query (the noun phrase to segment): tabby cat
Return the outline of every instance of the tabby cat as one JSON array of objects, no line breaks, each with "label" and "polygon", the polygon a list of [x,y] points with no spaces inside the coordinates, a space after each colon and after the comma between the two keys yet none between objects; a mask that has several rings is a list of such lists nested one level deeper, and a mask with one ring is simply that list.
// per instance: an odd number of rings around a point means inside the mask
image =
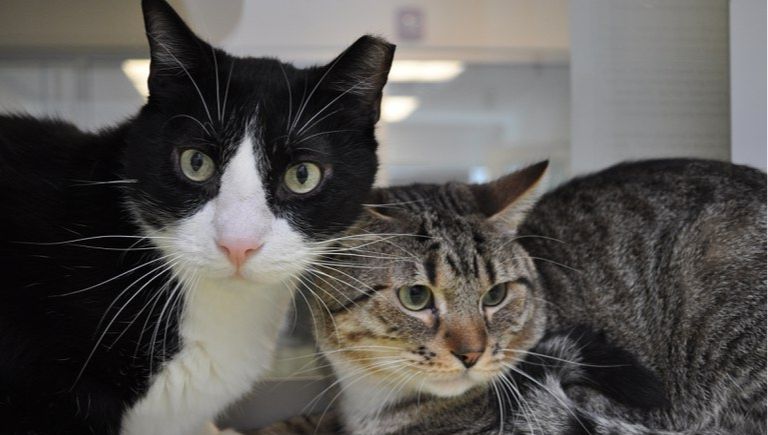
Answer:
[{"label": "tabby cat", "polygon": [[212,47],[194,34],[164,0],[146,0],[142,3],[151,56],[148,103],[133,117],[119,125],[96,133],[83,132],[67,122],[16,115],[0,116],[0,225],[0,434],[191,434],[249,389],[270,365],[277,335],[293,294],[293,280],[325,245],[327,240],[356,220],[377,168],[374,129],[394,47],[379,38],[363,36],[328,65],[301,69],[271,58],[238,58]]},{"label": "tabby cat", "polygon": [[[745,167],[700,160],[662,160],[622,164],[572,181],[541,198],[533,207],[531,194],[546,165],[538,164],[484,185],[418,185],[377,190],[368,214],[348,233],[314,281],[322,303],[315,306],[317,345],[332,365],[341,388],[340,423],[345,432],[359,434],[414,433],[618,433],[765,434],[766,272],[765,173]],[[606,343],[560,333],[578,326],[605,336]],[[623,354],[627,351],[625,362],[611,360]]]}]

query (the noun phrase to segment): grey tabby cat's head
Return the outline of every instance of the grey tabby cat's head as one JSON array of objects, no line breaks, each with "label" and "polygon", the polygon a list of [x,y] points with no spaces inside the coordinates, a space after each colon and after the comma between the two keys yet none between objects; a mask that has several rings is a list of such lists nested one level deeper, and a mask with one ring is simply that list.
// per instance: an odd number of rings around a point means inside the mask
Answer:
[{"label": "grey tabby cat's head", "polygon": [[315,293],[325,306],[316,306],[313,311],[323,319],[316,331],[318,342],[340,377],[347,373],[364,372],[383,383],[397,384],[400,391],[421,391],[440,396],[458,395],[476,386],[485,385],[504,373],[506,366],[515,364],[540,337],[545,319],[538,296],[538,280],[532,260],[515,241],[515,229],[532,203],[534,188],[545,171],[547,163],[541,162],[487,184],[417,185],[376,190],[366,215],[342,239],[324,264],[315,268]]}]

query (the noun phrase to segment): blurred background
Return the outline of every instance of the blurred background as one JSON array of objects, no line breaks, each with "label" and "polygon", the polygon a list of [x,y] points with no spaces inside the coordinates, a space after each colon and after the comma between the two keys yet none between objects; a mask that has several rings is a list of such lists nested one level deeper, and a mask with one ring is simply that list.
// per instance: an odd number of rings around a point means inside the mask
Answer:
[{"label": "blurred background", "polygon": [[[327,62],[363,33],[377,33],[398,45],[379,127],[382,166],[378,181],[380,185],[453,180],[482,182],[539,159],[551,159],[550,184],[623,160],[653,157],[698,157],[728,160],[766,169],[766,0],[461,0],[171,0],[172,5],[201,37],[235,54],[278,57],[303,65]],[[0,112],[19,111],[63,117],[90,131],[116,123],[135,113],[145,100],[148,53],[138,1],[69,0],[0,0]],[[222,423],[247,428],[294,413],[325,387],[320,368],[297,355],[312,353],[305,327],[289,327],[272,383],[261,385],[254,397],[235,407]]]}]

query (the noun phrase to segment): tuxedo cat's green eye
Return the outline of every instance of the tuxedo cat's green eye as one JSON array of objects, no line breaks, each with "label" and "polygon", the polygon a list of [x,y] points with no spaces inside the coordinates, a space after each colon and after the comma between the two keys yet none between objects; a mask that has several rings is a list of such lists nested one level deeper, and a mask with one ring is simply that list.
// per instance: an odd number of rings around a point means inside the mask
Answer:
[{"label": "tuxedo cat's green eye", "polygon": [[502,283],[494,286],[483,295],[482,299],[482,303],[484,307],[493,307],[498,305],[503,302],[506,297],[507,293],[507,283]]},{"label": "tuxedo cat's green eye", "polygon": [[301,194],[309,193],[317,187],[322,179],[322,172],[319,166],[313,163],[307,162],[301,162],[288,168],[284,177],[284,181],[287,188],[294,193]]},{"label": "tuxedo cat's green eye", "polygon": [[419,311],[429,307],[432,303],[432,293],[430,289],[425,286],[417,285],[413,286],[401,287],[398,291],[398,298],[404,307],[409,310],[415,311]]},{"label": "tuxedo cat's green eye", "polygon": [[188,149],[183,151],[180,157],[180,166],[184,175],[191,180],[199,182],[206,181],[213,175],[215,168],[215,164],[209,156],[195,149]]}]

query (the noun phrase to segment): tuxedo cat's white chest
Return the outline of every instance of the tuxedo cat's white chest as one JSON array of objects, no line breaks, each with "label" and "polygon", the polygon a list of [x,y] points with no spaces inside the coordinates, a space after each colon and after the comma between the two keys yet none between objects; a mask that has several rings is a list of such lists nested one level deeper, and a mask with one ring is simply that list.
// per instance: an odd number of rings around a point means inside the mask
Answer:
[{"label": "tuxedo cat's white chest", "polygon": [[195,288],[186,290],[184,312],[179,326],[182,348],[152,379],[149,390],[123,417],[121,435],[183,435],[196,433],[227,406],[250,390],[254,382],[264,374],[272,362],[278,334],[290,302],[292,291],[287,286],[279,284],[263,288],[240,279],[225,280],[201,280]]}]

